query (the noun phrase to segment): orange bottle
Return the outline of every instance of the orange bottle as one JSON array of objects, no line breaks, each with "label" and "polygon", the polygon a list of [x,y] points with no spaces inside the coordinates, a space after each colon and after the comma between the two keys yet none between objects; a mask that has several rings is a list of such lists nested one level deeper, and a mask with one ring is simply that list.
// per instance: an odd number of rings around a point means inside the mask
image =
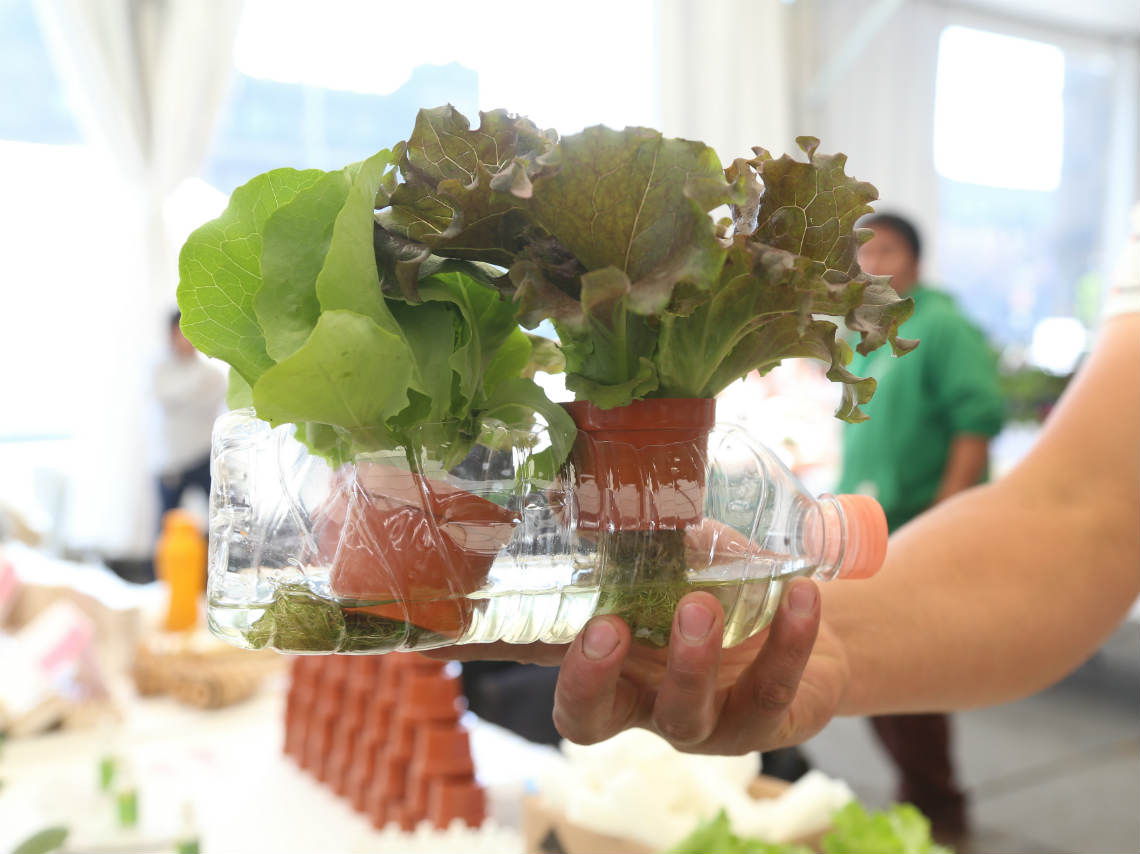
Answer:
[{"label": "orange bottle", "polygon": [[167,512],[163,518],[163,530],[157,545],[155,557],[156,576],[169,587],[169,601],[165,625],[167,631],[180,631],[192,629],[197,624],[199,599],[204,589],[207,561],[206,541],[198,528],[194,517],[184,511],[175,509]]}]

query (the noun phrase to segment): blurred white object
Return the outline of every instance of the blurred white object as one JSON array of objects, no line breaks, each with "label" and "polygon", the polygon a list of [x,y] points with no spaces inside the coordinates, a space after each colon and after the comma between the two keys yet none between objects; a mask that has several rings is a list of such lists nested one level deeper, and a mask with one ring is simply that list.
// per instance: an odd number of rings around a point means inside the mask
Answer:
[{"label": "blurred white object", "polygon": [[55,724],[65,713],[68,702],[100,686],[81,683],[81,675],[90,681],[94,674],[90,664],[95,629],[92,620],[75,605],[66,601],[58,601],[42,612],[14,635],[0,637],[0,728],[17,735],[25,735],[41,731]]},{"label": "blurred white object", "polygon": [[825,830],[834,812],[854,798],[848,785],[812,771],[776,798],[757,800],[748,795],[748,786],[756,777],[758,762],[755,754],[736,757],[700,756],[680,753],[658,736],[636,728],[601,743],[586,747],[563,742],[566,765],[544,777],[540,791],[549,805],[562,811],[569,822],[599,833],[630,839],[658,851],[677,844],[701,822],[710,819],[722,808],[726,810],[736,833],[782,843]]},{"label": "blurred white object", "polygon": [[[953,180],[990,186],[1043,191],[1055,190],[1061,180],[1065,59],[1061,49],[1050,44],[959,26],[949,26],[940,36],[934,119],[934,164],[938,173]],[[1034,140],[1025,150],[994,145],[992,140],[1015,137]]]},{"label": "blurred white object", "polygon": [[1059,376],[1070,374],[1075,370],[1078,361],[1086,349],[1088,342],[1088,333],[1081,321],[1071,317],[1049,317],[1041,320],[1034,329],[1029,354],[1029,363]]}]

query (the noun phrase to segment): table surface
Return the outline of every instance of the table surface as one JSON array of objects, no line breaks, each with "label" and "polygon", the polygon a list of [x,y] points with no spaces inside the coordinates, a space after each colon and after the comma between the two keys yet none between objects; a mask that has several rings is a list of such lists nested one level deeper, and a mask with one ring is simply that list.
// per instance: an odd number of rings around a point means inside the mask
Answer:
[{"label": "table surface", "polygon": [[[73,828],[67,849],[94,851],[128,847],[137,851],[164,850],[186,827],[188,809],[204,851],[288,852],[408,850],[408,840],[394,840],[392,832],[380,833],[343,800],[301,770],[281,752],[285,680],[275,678],[256,697],[227,709],[206,711],[184,707],[167,698],[137,699],[126,707],[124,721],[115,725],[9,741],[0,755],[0,851],[8,851],[34,831],[59,823]],[[483,835],[488,850],[522,851],[519,831],[521,798],[552,763],[563,761],[555,749],[530,743],[468,714],[464,721],[469,726],[477,775],[488,791],[490,822]],[[121,756],[139,792],[139,826],[127,835],[115,827],[113,801],[97,784],[99,761],[106,755]]]}]

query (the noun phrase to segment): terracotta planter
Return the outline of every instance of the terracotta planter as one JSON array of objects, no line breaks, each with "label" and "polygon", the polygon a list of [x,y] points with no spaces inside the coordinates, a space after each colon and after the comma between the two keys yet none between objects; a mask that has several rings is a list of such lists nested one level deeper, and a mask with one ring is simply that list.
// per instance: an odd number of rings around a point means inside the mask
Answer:
[{"label": "terracotta planter", "polygon": [[314,713],[306,730],[305,741],[301,763],[301,767],[320,778],[323,773],[332,738],[332,733],[335,719],[327,715],[321,715]]},{"label": "terracotta planter", "polygon": [[346,793],[349,773],[355,761],[356,756],[363,742],[364,713],[362,708],[358,713],[350,707],[346,715],[337,722],[327,763],[326,774],[327,780],[334,792],[341,796]]},{"label": "terracotta planter", "polygon": [[358,692],[369,695],[376,689],[381,673],[388,658],[387,656],[354,656],[350,666],[347,681],[347,686],[350,693]]},{"label": "terracotta planter", "polygon": [[437,777],[469,776],[474,773],[468,734],[466,730],[453,726],[438,725],[422,727],[417,733],[410,772],[413,779],[423,779]]},{"label": "terracotta planter", "polygon": [[457,676],[446,676],[441,673],[411,673],[406,679],[399,702],[397,717],[402,720],[420,722],[457,721],[460,714],[461,683]]},{"label": "terracotta planter", "polygon": [[380,745],[370,745],[358,750],[353,758],[353,762],[348,774],[345,789],[345,796],[350,802],[355,810],[362,812],[367,811],[369,793],[384,755],[384,747]]},{"label": "terracotta planter", "polygon": [[458,636],[468,624],[471,606],[465,596],[481,587],[498,551],[510,538],[517,515],[497,504],[433,478],[392,465],[362,463],[349,470],[326,507],[325,519],[317,534],[321,553],[332,557],[330,587],[335,596],[368,604],[345,610],[372,614],[450,637]]},{"label": "terracotta planter", "polygon": [[375,746],[381,746],[387,741],[393,716],[393,706],[386,698],[379,696],[373,696],[367,708],[358,743],[358,749],[369,749]]},{"label": "terracotta planter", "polygon": [[579,530],[639,531],[644,530],[679,530],[702,519],[704,505],[708,436],[715,422],[715,399],[649,399],[606,410],[584,400],[564,404],[579,430],[571,455]]},{"label": "terracotta planter", "polygon": [[402,715],[402,710],[398,710],[394,716],[389,731],[389,737],[386,743],[386,757],[406,763],[412,759],[417,722]]},{"label": "terracotta planter", "polygon": [[392,814],[403,805],[407,791],[407,759],[385,755],[380,761],[365,799],[365,810],[375,827],[382,827],[390,820],[402,821],[400,817]]},{"label": "terracotta planter", "polygon": [[481,826],[485,818],[486,807],[484,789],[472,780],[464,781],[440,780],[430,788],[427,817],[435,828],[444,829],[457,818],[470,827],[475,828]]}]

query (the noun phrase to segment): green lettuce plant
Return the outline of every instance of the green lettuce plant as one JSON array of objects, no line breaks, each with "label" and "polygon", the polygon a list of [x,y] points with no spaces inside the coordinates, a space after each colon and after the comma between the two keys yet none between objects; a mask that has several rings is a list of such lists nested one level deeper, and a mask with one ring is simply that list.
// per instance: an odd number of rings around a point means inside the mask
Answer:
[{"label": "green lettuce plant", "polygon": [[[550,466],[564,458],[574,438],[573,422],[531,379],[536,367],[565,370],[570,390],[605,409],[647,398],[709,398],[753,370],[766,373],[786,358],[819,358],[844,390],[837,417],[858,422],[876,384],[847,370],[852,354],[835,321],[841,317],[864,353],[887,343],[900,355],[917,344],[896,335],[913,304],[858,268],[855,251],[871,234],[855,225],[877,195],[873,186],[845,175],[845,156],[819,154],[815,138],[798,139],[807,160],[772,156],[761,147],[725,166],[704,142],[666,138],[654,129],[594,127],[565,137],[501,110],[483,113],[476,128],[453,107],[421,110],[407,140],[338,171],[278,169],[258,176],[234,192],[225,213],[192,234],[181,254],[179,297],[184,333],[201,351],[231,364],[230,406],[250,405],[270,424],[295,423],[299,439],[337,465],[364,452],[406,447],[410,433],[427,422],[447,424],[445,468],[459,463],[489,421],[524,428],[539,414],[551,428]],[[648,567],[621,536],[600,532],[598,553],[622,565],[605,568],[606,578],[651,578],[651,603],[640,592],[604,591],[601,607],[632,619],[637,636],[664,643],[675,602],[687,589],[683,538],[672,532],[633,532],[654,557]],[[558,331],[557,347],[524,334],[546,320]]]}]

